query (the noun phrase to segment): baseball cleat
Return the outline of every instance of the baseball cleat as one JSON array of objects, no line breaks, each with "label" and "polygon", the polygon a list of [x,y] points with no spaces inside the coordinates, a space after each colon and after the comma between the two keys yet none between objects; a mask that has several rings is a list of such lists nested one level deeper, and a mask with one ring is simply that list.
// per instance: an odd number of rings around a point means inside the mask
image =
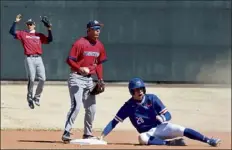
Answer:
[{"label": "baseball cleat", "polygon": [[71,140],[70,136],[70,132],[64,131],[64,134],[62,136],[62,141],[66,144],[68,144]]},{"label": "baseball cleat", "polygon": [[220,145],[221,141],[220,139],[212,138],[211,138],[208,143],[210,145],[214,147],[216,147]]},{"label": "baseball cleat", "polygon": [[171,146],[186,146],[186,145],[183,138],[178,138],[180,139],[175,139],[168,141],[166,141],[166,145]]},{"label": "baseball cleat", "polygon": [[39,99],[33,98],[34,103],[38,106],[40,106],[40,104]]},{"label": "baseball cleat", "polygon": [[83,138],[84,139],[99,139],[97,137],[90,135],[85,135],[84,133]]},{"label": "baseball cleat", "polygon": [[34,104],[32,100],[28,100],[28,106],[32,109],[34,109]]}]

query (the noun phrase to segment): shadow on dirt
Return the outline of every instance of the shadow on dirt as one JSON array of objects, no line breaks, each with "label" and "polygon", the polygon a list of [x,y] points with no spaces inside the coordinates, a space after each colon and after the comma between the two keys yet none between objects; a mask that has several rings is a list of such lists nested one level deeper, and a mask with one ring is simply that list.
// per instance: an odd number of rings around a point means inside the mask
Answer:
[{"label": "shadow on dirt", "polygon": [[61,141],[54,141],[46,140],[48,141],[44,140],[18,140],[18,142],[25,142],[38,143],[59,143],[63,144],[63,142]]},{"label": "shadow on dirt", "polygon": [[[65,144],[61,141],[57,141],[45,140],[18,140],[18,142],[23,142],[28,143],[26,142],[33,143],[56,143]],[[136,146],[143,146],[139,144],[129,143],[107,143],[107,145],[128,145],[133,146],[131,145]]]},{"label": "shadow on dirt", "polygon": [[107,143],[107,145],[130,145],[133,146],[131,145],[136,146],[143,146],[143,145],[131,143]]}]

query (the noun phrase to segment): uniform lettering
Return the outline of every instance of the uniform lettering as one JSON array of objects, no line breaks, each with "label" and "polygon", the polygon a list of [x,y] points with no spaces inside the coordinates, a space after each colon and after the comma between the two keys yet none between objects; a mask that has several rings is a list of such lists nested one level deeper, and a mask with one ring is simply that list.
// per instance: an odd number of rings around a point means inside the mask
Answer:
[{"label": "uniform lettering", "polygon": [[38,36],[30,36],[26,35],[26,38],[33,39],[40,39],[40,37]]},{"label": "uniform lettering", "polygon": [[98,57],[99,56],[99,52],[88,51],[84,51],[83,55],[86,56],[91,56]]},{"label": "uniform lettering", "polygon": [[137,123],[138,125],[144,123],[144,122],[143,118],[139,117],[136,117],[137,121]]}]

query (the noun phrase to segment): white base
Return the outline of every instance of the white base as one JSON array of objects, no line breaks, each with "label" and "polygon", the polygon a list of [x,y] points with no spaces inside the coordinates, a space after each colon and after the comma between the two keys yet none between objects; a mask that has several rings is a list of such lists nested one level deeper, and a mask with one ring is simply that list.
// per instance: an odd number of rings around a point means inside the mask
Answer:
[{"label": "white base", "polygon": [[70,141],[70,144],[74,144],[85,145],[107,145],[107,142],[105,141],[100,140],[96,139],[74,139]]}]

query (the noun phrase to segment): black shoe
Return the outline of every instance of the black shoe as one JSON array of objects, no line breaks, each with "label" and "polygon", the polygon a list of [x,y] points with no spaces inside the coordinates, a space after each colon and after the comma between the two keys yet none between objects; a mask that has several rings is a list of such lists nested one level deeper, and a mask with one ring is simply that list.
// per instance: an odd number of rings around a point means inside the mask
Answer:
[{"label": "black shoe", "polygon": [[28,104],[31,109],[34,109],[34,104],[32,100],[28,100]]},{"label": "black shoe", "polygon": [[168,141],[166,141],[166,145],[171,146],[186,146],[186,145],[183,138],[178,138],[180,139],[175,139]]},{"label": "black shoe", "polygon": [[35,98],[33,98],[34,103],[38,106],[40,106],[40,104],[39,99]]},{"label": "black shoe", "polygon": [[96,139],[98,138],[92,135],[85,135],[84,133],[83,138],[84,139]]},{"label": "black shoe", "polygon": [[64,131],[63,135],[62,136],[62,141],[66,144],[70,142],[71,140],[70,136],[70,132]]}]

